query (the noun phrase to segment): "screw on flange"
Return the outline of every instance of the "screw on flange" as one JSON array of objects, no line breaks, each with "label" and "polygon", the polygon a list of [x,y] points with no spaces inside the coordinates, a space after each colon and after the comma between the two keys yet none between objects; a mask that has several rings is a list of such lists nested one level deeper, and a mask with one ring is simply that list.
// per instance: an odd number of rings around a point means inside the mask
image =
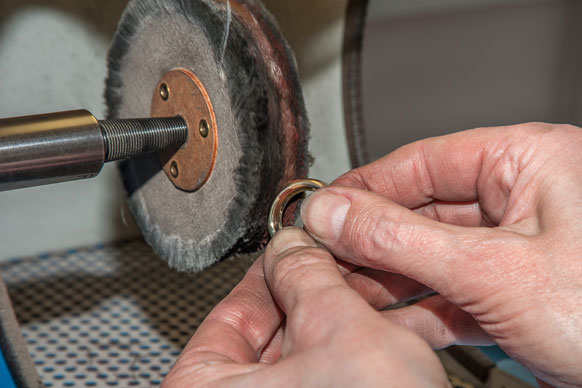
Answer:
[{"label": "screw on flange", "polygon": [[170,172],[173,178],[177,178],[179,174],[179,171],[178,166],[176,161],[172,161],[170,165]]},{"label": "screw on flange", "polygon": [[204,138],[206,138],[208,136],[209,132],[209,127],[208,122],[204,119],[203,119],[200,121],[199,128],[200,135]]},{"label": "screw on flange", "polygon": [[162,83],[160,86],[159,93],[162,100],[167,101],[169,97],[169,89],[166,83]]}]

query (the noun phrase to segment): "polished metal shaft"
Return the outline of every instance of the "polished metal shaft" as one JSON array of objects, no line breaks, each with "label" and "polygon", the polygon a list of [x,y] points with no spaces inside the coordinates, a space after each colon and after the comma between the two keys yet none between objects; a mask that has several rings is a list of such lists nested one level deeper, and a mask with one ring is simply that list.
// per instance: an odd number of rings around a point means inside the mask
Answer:
[{"label": "polished metal shaft", "polygon": [[94,177],[100,172],[105,162],[129,158],[174,146],[179,146],[186,141],[188,128],[180,117],[137,119],[111,120],[98,121],[89,111],[80,110],[40,115],[0,119],[0,191]]}]

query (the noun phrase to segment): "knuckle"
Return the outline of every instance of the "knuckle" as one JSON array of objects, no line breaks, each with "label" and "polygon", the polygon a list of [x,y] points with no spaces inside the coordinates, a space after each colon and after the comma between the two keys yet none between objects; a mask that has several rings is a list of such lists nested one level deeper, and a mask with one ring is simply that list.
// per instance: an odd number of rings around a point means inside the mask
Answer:
[{"label": "knuckle", "polygon": [[510,135],[525,136],[538,135],[542,135],[551,131],[556,128],[556,125],[542,122],[527,122],[525,123],[516,124],[505,127]]},{"label": "knuckle", "polygon": [[328,252],[321,248],[304,247],[302,248],[296,249],[288,253],[277,262],[273,270],[273,281],[277,284],[284,286],[293,284],[307,275],[310,274],[312,267],[330,259]]},{"label": "knuckle", "polygon": [[578,142],[582,141],[582,132],[580,128],[569,124],[553,124],[538,122],[531,122],[523,124],[515,125],[516,133],[528,137],[533,135],[541,139],[551,139],[551,142],[547,141],[541,143],[546,147],[553,145],[558,146],[568,145],[573,142]]},{"label": "knuckle", "polygon": [[385,206],[374,206],[362,212],[354,221],[350,238],[356,251],[364,255],[369,258],[374,258],[379,255],[384,256],[387,252],[391,252],[397,249],[403,242],[406,237],[405,230],[401,222],[401,218],[393,211]]},{"label": "knuckle", "polygon": [[354,169],[347,172],[335,180],[334,179],[333,185],[338,185],[350,187],[367,188],[366,181],[361,173],[360,169]]},{"label": "knuckle", "polygon": [[558,144],[561,146],[567,145],[571,147],[571,142],[580,142],[582,139],[582,132],[579,128],[572,125],[564,124],[559,124],[550,126],[547,132],[549,137],[554,141],[552,142]]},{"label": "knuckle", "polygon": [[208,359],[208,351],[190,351],[181,358],[172,369],[162,384],[161,388],[178,386],[182,385],[181,376],[188,375],[192,381],[196,381],[198,386],[202,387],[211,385],[220,379],[224,371],[224,366],[220,363]]}]

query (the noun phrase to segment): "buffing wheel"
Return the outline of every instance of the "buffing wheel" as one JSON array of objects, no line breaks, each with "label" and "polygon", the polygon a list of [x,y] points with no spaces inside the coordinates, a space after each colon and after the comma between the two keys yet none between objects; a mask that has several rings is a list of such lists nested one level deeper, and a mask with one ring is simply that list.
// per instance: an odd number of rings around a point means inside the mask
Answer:
[{"label": "buffing wheel", "polygon": [[[121,19],[109,55],[109,75],[106,86],[106,98],[110,118],[146,117],[151,115],[152,99],[162,77],[174,69],[182,69],[195,75],[205,90],[214,112],[217,138],[216,157],[211,173],[205,183],[195,191],[186,191],[176,186],[167,176],[157,155],[149,155],[125,162],[120,167],[132,211],[148,242],[176,270],[197,271],[230,254],[255,251],[263,246],[267,239],[267,216],[270,202],[287,181],[307,175],[309,157],[307,152],[308,124],[294,58],[275,22],[259,0],[131,0]],[[181,165],[181,171],[195,166]]]}]

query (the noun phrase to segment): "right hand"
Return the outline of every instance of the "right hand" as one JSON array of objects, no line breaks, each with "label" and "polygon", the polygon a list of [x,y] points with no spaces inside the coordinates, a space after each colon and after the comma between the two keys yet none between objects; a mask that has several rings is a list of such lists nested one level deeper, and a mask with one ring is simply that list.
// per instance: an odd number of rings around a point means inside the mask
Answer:
[{"label": "right hand", "polygon": [[306,228],[316,241],[326,246],[337,258],[367,269],[355,269],[348,281],[377,308],[434,290],[440,294],[403,309],[384,312],[386,316],[411,328],[437,348],[455,344],[489,344],[492,340],[546,383],[562,386],[582,386],[582,129],[570,126],[542,124],[525,124],[519,126],[479,129],[421,141],[404,147],[371,164],[347,173],[328,188],[317,191],[302,205],[302,217]]}]

